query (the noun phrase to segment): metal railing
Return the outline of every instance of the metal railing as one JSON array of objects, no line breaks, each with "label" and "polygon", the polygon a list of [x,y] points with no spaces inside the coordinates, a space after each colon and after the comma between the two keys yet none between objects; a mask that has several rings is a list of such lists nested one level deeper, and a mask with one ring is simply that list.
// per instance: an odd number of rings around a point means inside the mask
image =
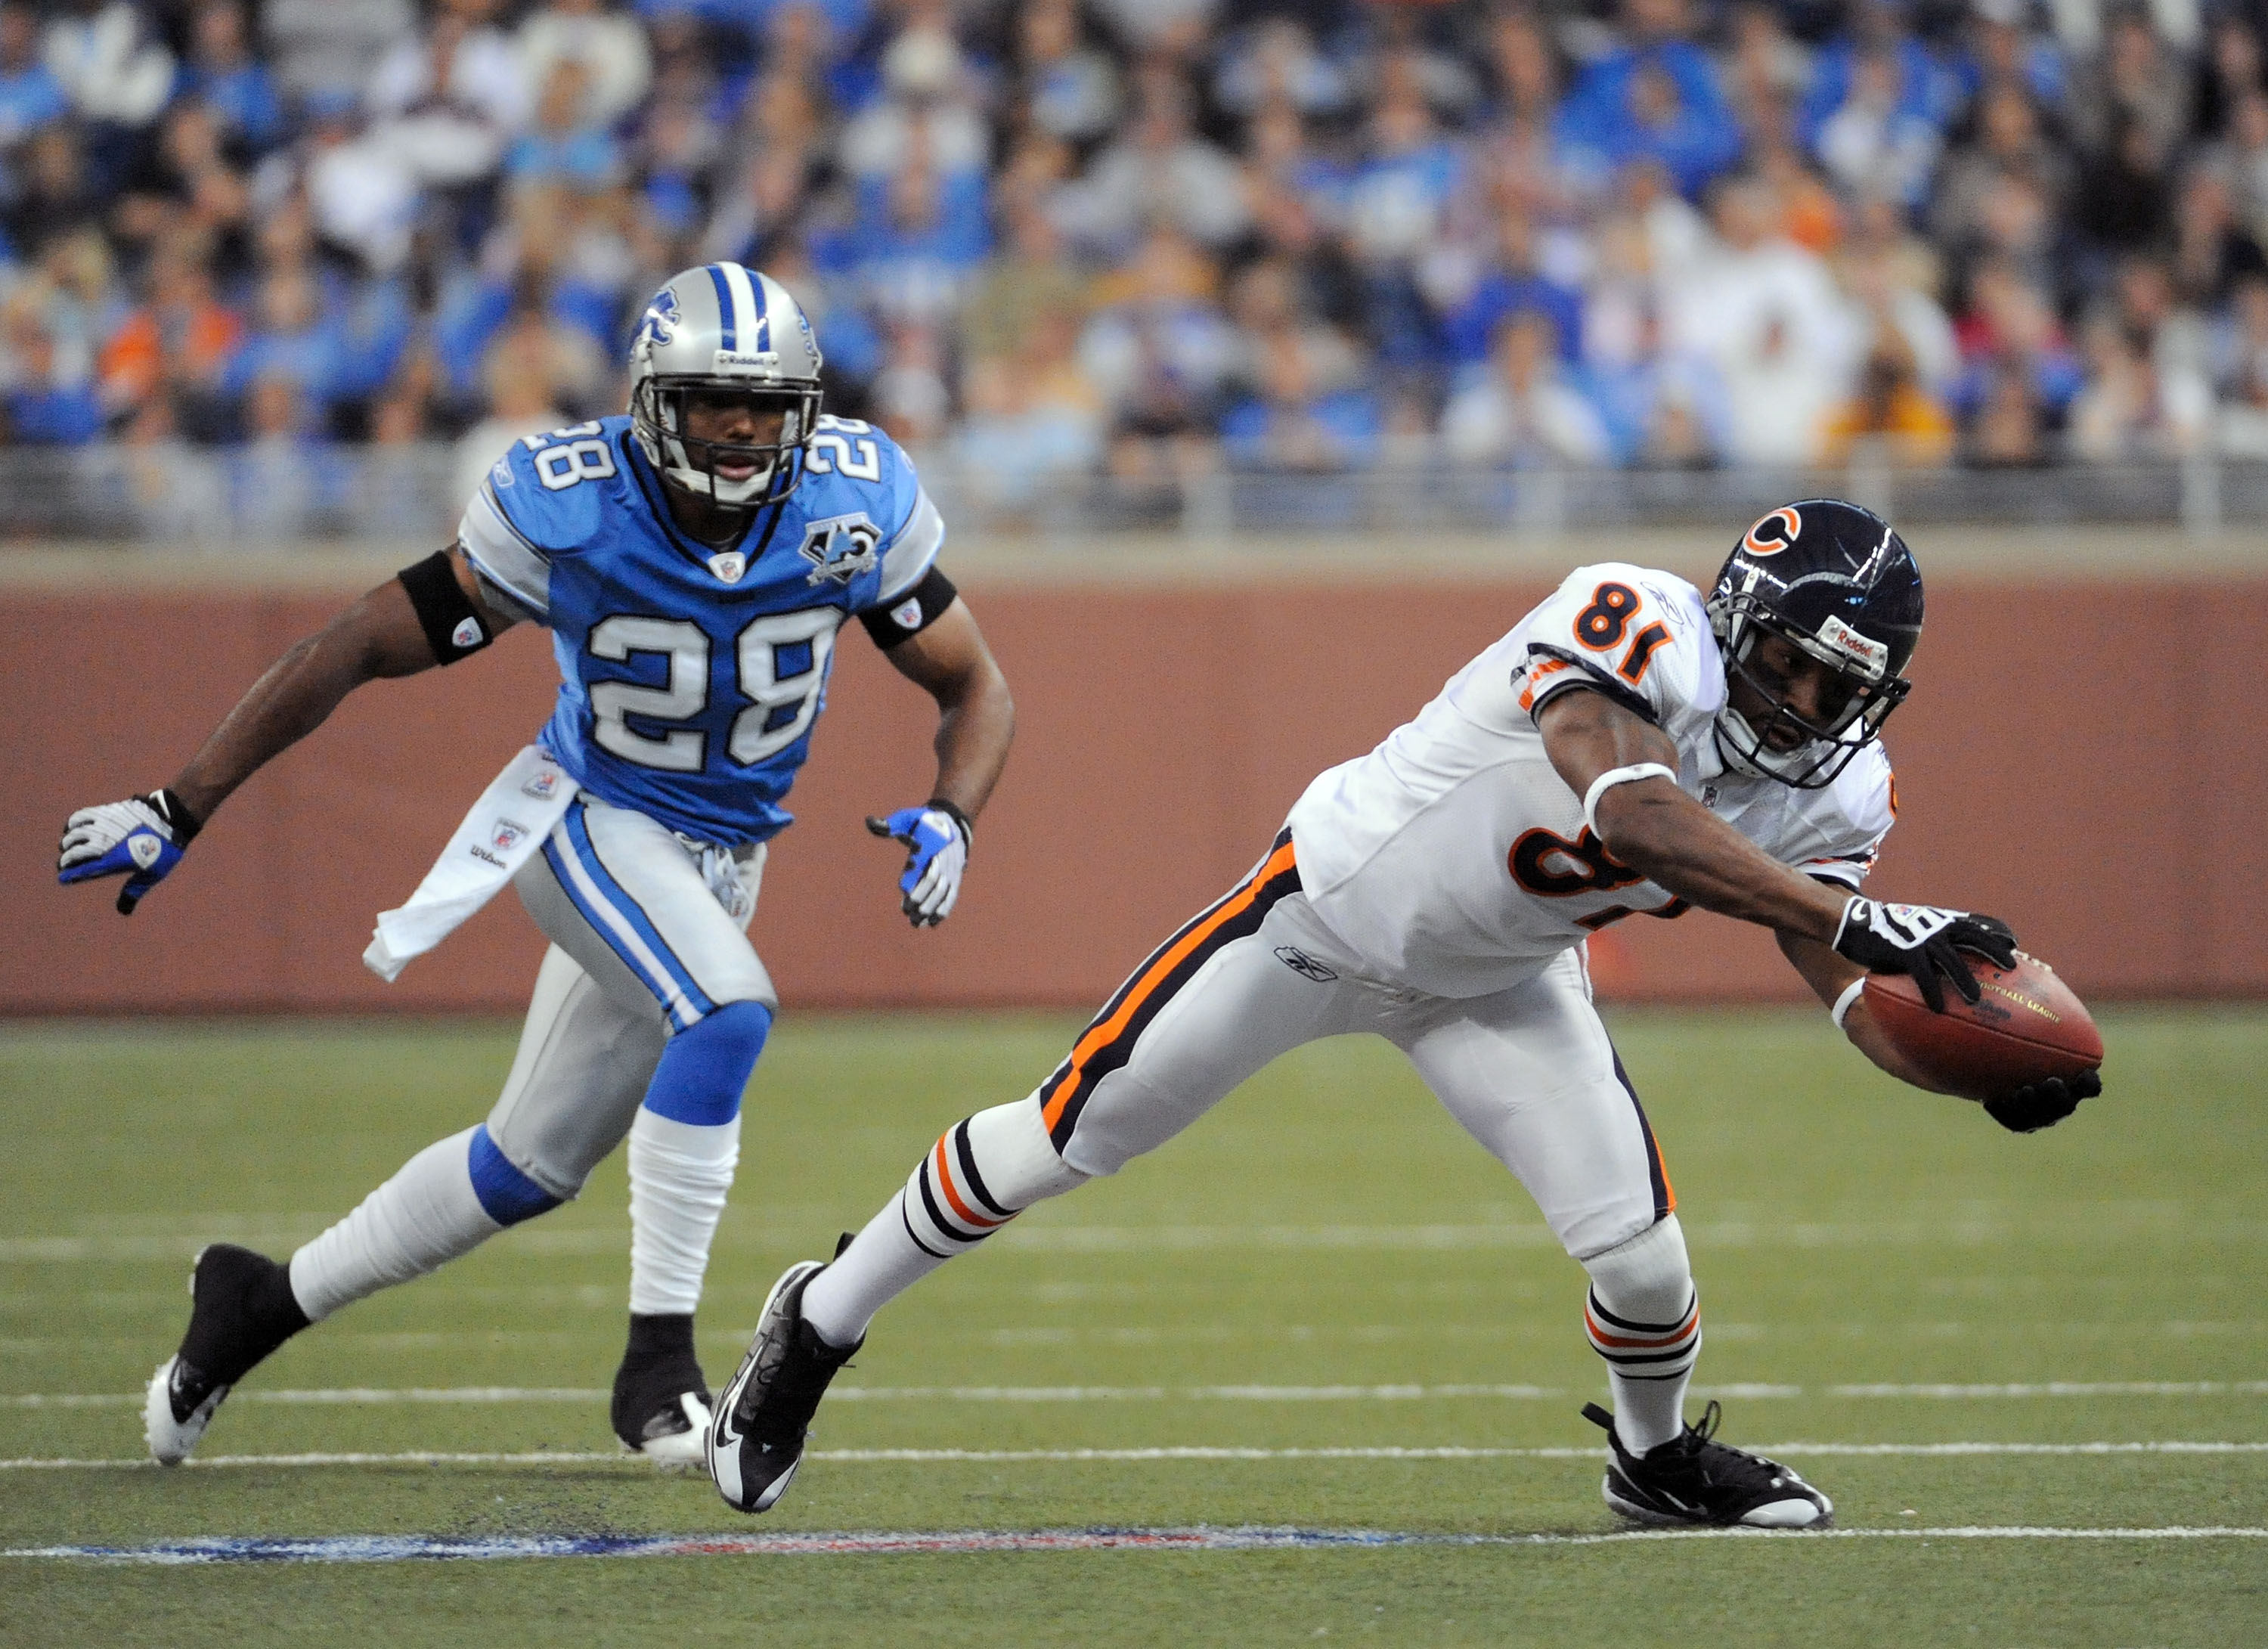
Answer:
[{"label": "metal railing", "polygon": [[[1214,539],[1248,531],[1406,534],[1413,531],[1546,533],[1594,526],[1703,526],[1714,529],[1797,497],[1851,497],[1904,522],[2038,525],[2085,522],[2162,524],[2204,534],[2228,524],[2268,523],[2268,461],[2191,460],[2014,470],[1899,469],[1865,461],[1837,470],[1488,470],[1424,464],[1319,475],[1214,471],[1163,482],[1136,483],[1086,473],[1005,475],[957,465],[942,453],[922,460],[924,480],[956,531],[1084,534],[1162,530]],[[155,545],[280,547],[323,539],[443,540],[453,532],[464,504],[465,457],[449,445],[436,443],[399,446],[323,446],[0,448],[0,538],[49,541],[138,541]]]}]

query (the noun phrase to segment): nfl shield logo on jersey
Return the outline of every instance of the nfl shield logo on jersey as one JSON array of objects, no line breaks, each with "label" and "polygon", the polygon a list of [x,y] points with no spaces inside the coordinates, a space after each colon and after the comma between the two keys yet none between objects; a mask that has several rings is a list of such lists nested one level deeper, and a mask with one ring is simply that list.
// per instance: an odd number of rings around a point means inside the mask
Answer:
[{"label": "nfl shield logo on jersey", "polygon": [[814,522],[807,526],[800,553],[815,569],[807,576],[806,583],[814,585],[831,580],[845,586],[860,574],[876,568],[880,534],[864,512]]},{"label": "nfl shield logo on jersey", "polygon": [[737,583],[745,573],[747,563],[744,552],[735,550],[716,554],[708,558],[707,564],[714,575],[721,581],[729,585]]},{"label": "nfl shield logo on jersey", "polygon": [[508,820],[498,820],[494,827],[491,836],[491,843],[498,851],[507,851],[529,833],[526,827]]}]

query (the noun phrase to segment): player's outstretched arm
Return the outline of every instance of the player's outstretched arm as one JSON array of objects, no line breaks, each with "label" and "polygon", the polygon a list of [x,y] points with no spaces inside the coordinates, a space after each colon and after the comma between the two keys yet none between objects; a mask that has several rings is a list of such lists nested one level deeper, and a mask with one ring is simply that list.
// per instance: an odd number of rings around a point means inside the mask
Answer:
[{"label": "player's outstretched arm", "polygon": [[1896,1048],[1873,1017],[1863,995],[1852,992],[1852,987],[1864,980],[1867,972],[1820,942],[1782,933],[1776,936],[1782,953],[1826,1006],[1837,1013],[1839,1026],[1848,1041],[1878,1067],[1904,1083],[1931,1093],[1951,1093],[1926,1077]]},{"label": "player's outstretched arm", "polygon": [[[365,593],[315,634],[294,645],[261,675],[166,789],[144,798],[80,810],[68,821],[58,861],[61,877],[66,883],[121,874],[129,878],[118,902],[123,915],[178,862],[188,841],[230,794],[267,762],[320,725],[348,694],[368,681],[412,674],[439,664],[451,627],[441,623],[439,639],[433,635],[437,617],[459,610],[445,588],[413,600],[409,580],[420,568]],[[446,555],[446,571],[466,610],[484,628],[474,644],[480,645],[517,621],[490,607],[460,548]],[[434,585],[440,569],[438,556],[424,583]]]},{"label": "player's outstretched arm", "polygon": [[1653,776],[1593,791],[1602,777],[1635,767],[1656,764],[1674,775],[1679,763],[1675,745],[1662,731],[1598,692],[1578,688],[1561,692],[1543,705],[1536,718],[1552,765],[1575,794],[1587,799],[1593,826],[1614,858],[1695,906],[1831,946],[1848,896],[1837,894],[1778,863],[1677,787],[1673,777]]},{"label": "player's outstretched arm", "polygon": [[[1932,907],[1884,904],[1820,884],[1775,860],[1677,787],[1675,746],[1659,728],[1602,695],[1576,686],[1543,704],[1536,718],[1553,768],[1585,803],[1586,819],[1615,859],[1693,905],[1771,928],[1779,934],[1819,943],[1866,971],[1908,974],[1932,1008],[1941,1010],[1946,982],[1970,1003],[1977,1000],[1981,990],[1960,952],[1970,950],[2013,967],[2015,936],[1997,919]],[[1639,777],[1632,769],[1657,769],[1653,776]]]},{"label": "player's outstretched arm", "polygon": [[973,822],[987,801],[1005,766],[1014,730],[1014,707],[1007,684],[966,603],[956,597],[942,615],[914,636],[887,649],[885,655],[900,673],[924,688],[938,703],[940,721],[934,742],[938,773],[930,802],[866,821],[871,831],[905,843],[909,856],[900,879],[902,910],[916,926],[935,925],[951,914],[973,842]]}]

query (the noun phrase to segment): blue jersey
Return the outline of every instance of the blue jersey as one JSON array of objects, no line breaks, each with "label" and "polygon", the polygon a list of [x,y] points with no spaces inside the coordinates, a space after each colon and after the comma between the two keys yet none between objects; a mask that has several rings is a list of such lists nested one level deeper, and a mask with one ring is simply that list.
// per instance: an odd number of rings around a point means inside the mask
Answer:
[{"label": "blue jersey", "polygon": [[628,416],[615,416],[518,441],[493,467],[460,526],[460,544],[500,601],[550,628],[562,680],[556,710],[538,740],[588,791],[706,843],[733,843],[769,839],[792,821],[782,804],[806,757],[825,695],[837,630],[851,615],[898,603],[921,581],[942,545],[943,525],[905,455],[884,432],[859,421],[821,417],[805,455],[806,472],[766,541],[761,525],[736,548],[722,553],[684,534],[669,513],[659,477],[637,445]]}]

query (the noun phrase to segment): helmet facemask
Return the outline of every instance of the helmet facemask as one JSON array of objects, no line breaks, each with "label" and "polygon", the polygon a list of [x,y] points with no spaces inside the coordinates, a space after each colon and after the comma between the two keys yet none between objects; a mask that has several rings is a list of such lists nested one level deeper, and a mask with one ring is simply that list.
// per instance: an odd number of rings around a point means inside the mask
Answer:
[{"label": "helmet facemask", "polygon": [[[1866,747],[1878,740],[1882,724],[1907,695],[1911,684],[1892,668],[1890,649],[1831,617],[1818,636],[1805,636],[1743,591],[1710,602],[1710,614],[1724,655],[1728,681],[1744,685],[1771,708],[1758,724],[1734,707],[1729,695],[1714,728],[1720,755],[1736,770],[1806,790],[1829,786]],[[1760,643],[1769,634],[1830,668],[1817,720],[1808,718],[1787,702],[1788,683],[1757,658]],[[1784,750],[1773,747],[1774,736],[1793,732],[1798,740]]]},{"label": "helmet facemask", "polygon": [[[645,377],[635,386],[631,407],[635,430],[647,454],[666,481],[720,510],[750,514],[786,499],[802,479],[801,456],[817,420],[821,395],[817,385],[765,386],[731,377]],[[688,434],[691,398],[697,395],[722,395],[745,400],[761,415],[777,413],[781,421],[777,438],[768,442],[745,443],[703,440]],[[724,467],[750,467],[751,475],[731,480],[718,473]]]}]

